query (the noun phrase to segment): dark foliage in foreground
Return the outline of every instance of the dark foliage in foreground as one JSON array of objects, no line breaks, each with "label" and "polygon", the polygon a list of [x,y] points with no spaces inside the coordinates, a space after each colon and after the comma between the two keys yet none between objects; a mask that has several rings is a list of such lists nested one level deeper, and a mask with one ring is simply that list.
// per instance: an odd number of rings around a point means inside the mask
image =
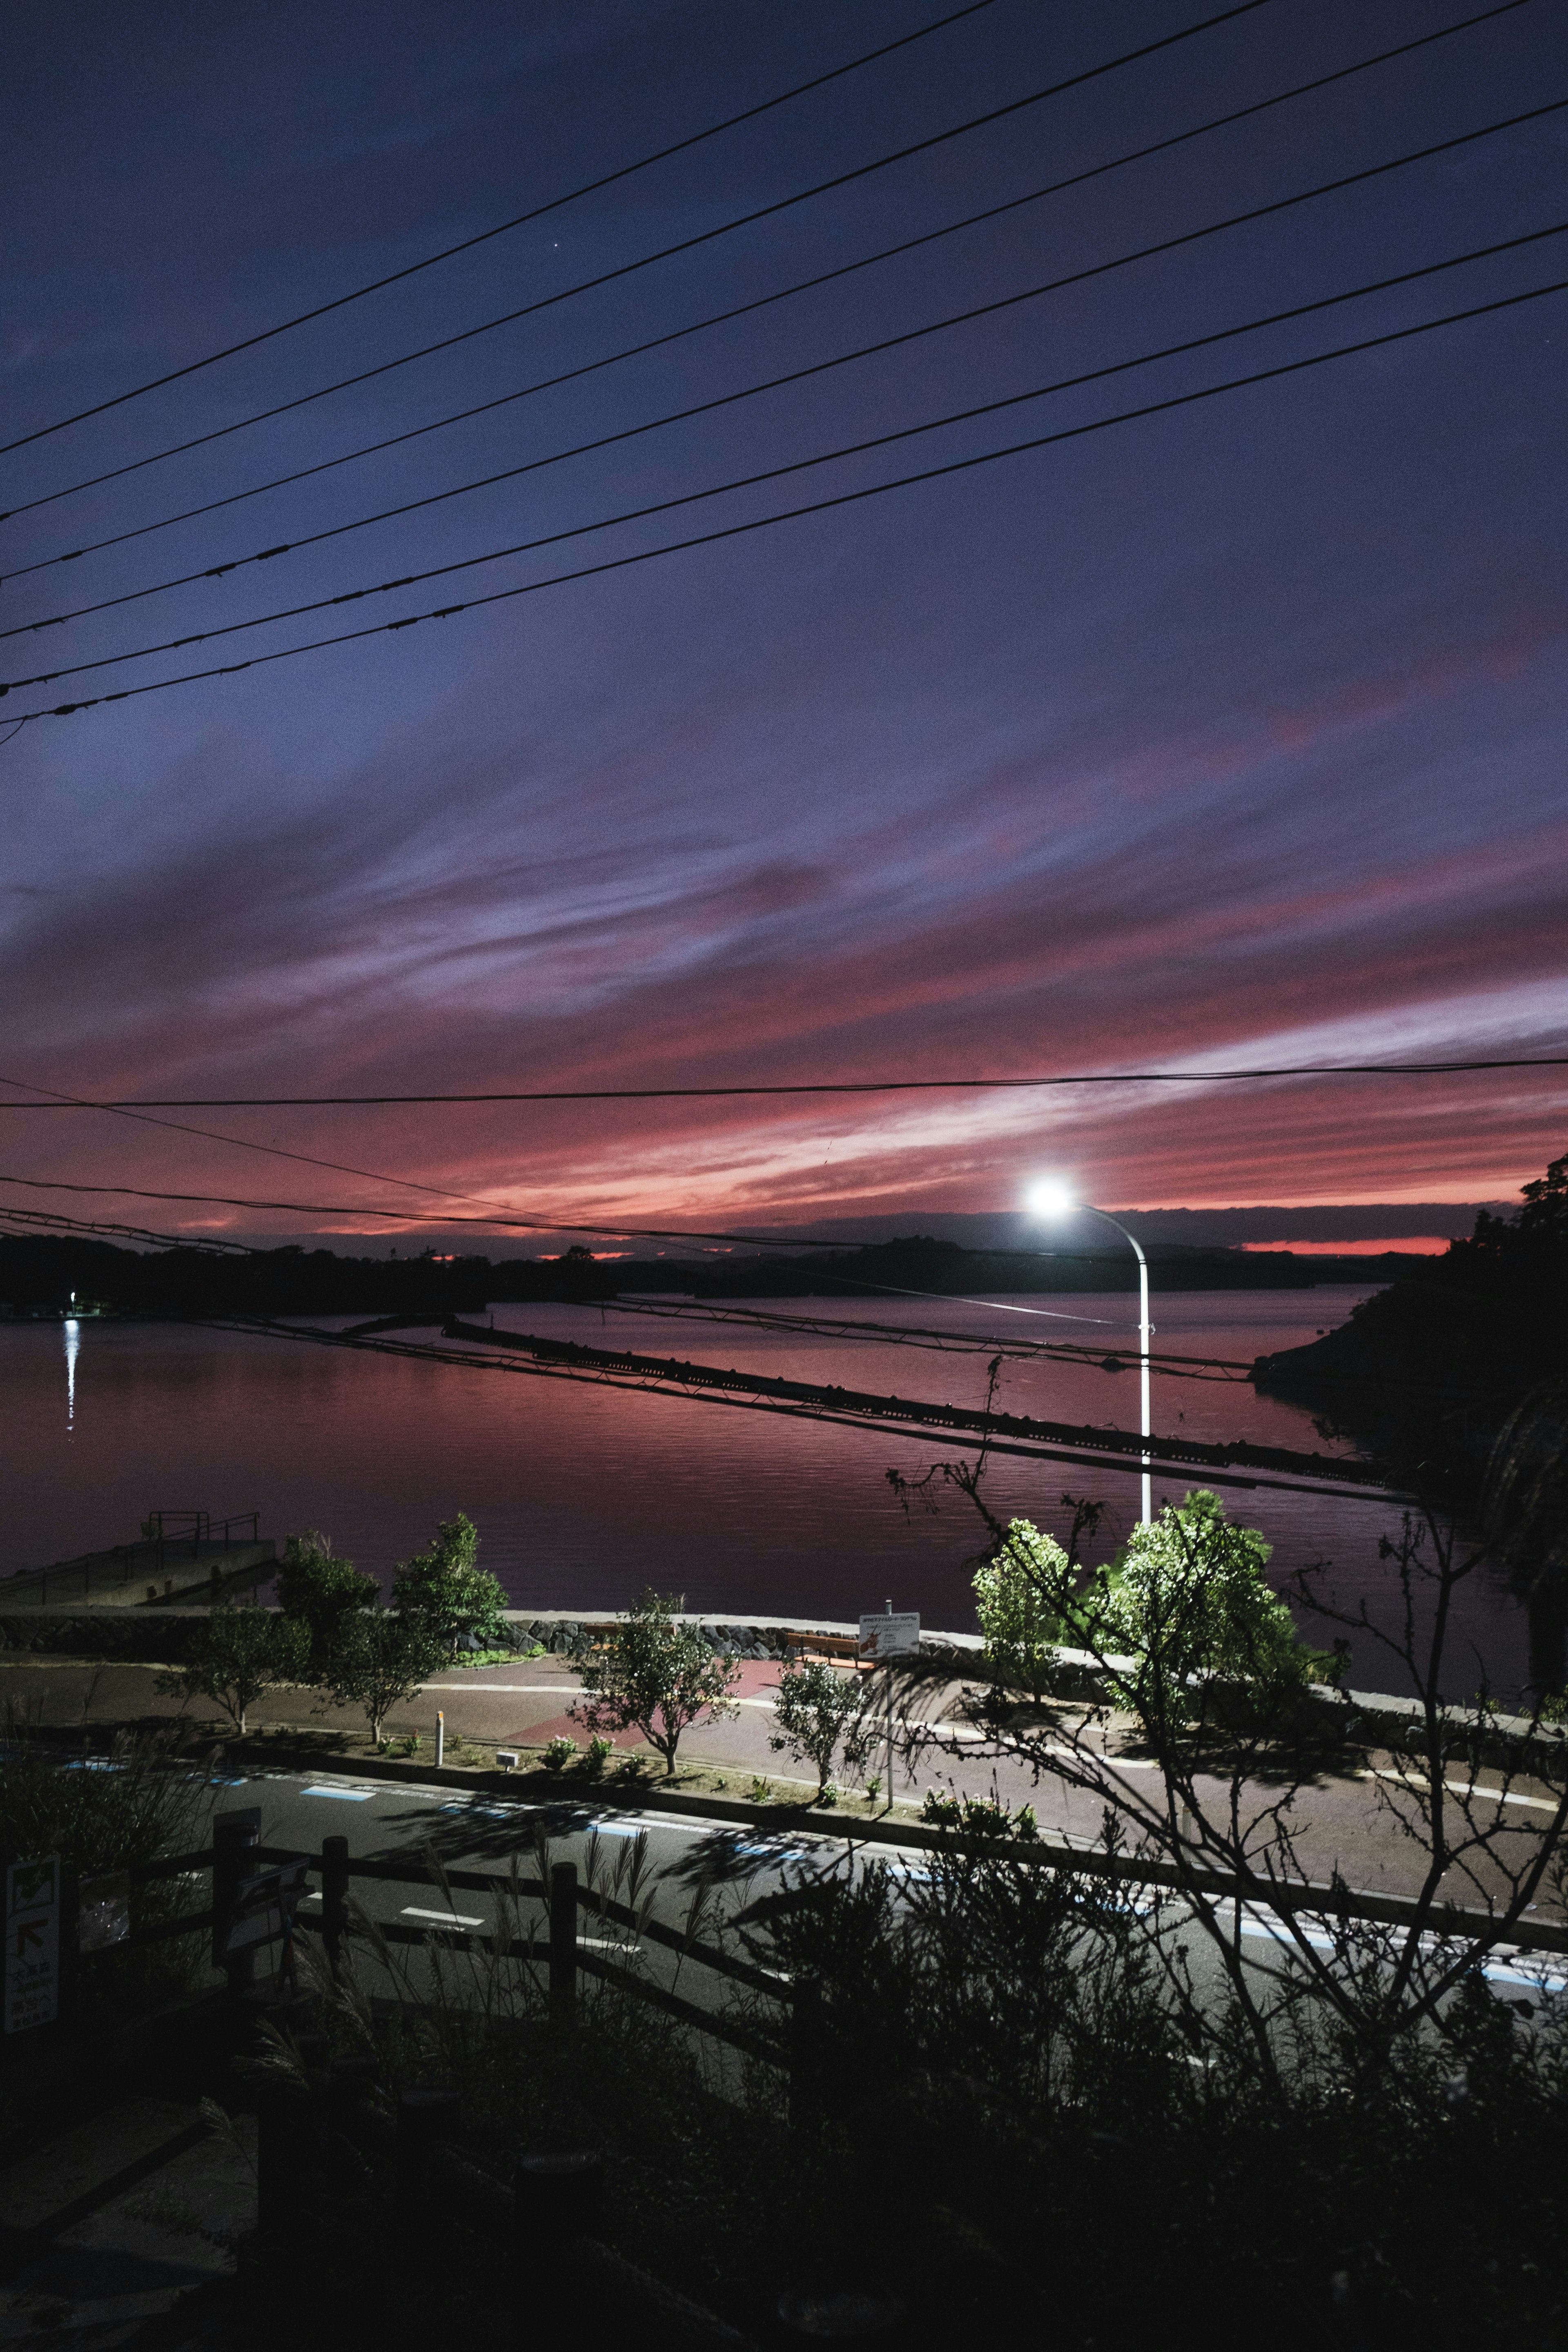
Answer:
[{"label": "dark foliage in foreground", "polygon": [[[839,1870],[752,1906],[708,1891],[704,1938],[721,1931],[792,1970],[804,2013],[792,2032],[764,1999],[742,2012],[795,2070],[738,2061],[721,2084],[707,2048],[612,1987],[593,1988],[575,2029],[552,2032],[526,1965],[432,1949],[403,1964],[406,2000],[372,2004],[350,1983],[326,2003],[335,2045],[375,2076],[353,2121],[327,2132],[310,2191],[313,2239],[249,2278],[229,2341],[266,2342],[286,2306],[291,2339],[414,2346],[436,2332],[503,2343],[517,2324],[521,2276],[509,2248],[521,2231],[529,2298],[567,2294],[563,2326],[642,2330],[597,2301],[584,2257],[530,2228],[527,2183],[514,2221],[504,2194],[520,2150],[591,2147],[605,2156],[605,2189],[592,2234],[764,2347],[782,2345],[781,2296],[895,2295],[902,2312],[879,2342],[918,2352],[980,2336],[1075,2347],[1141,2347],[1197,2313],[1208,2340],[1229,2345],[1262,2331],[1281,2348],[1378,2342],[1469,2348],[1559,2340],[1568,2304],[1568,2114],[1563,2021],[1468,1979],[1436,2032],[1402,2045],[1374,2082],[1349,2065],[1331,2032],[1295,2029],[1285,2079],[1263,2076],[1223,2000],[1173,2001],[1134,1903],[1081,1879],[1022,1864],[972,1833],[931,1856],[929,1875]],[[453,2084],[463,2093],[463,2147],[411,2235],[395,2185],[392,2118],[397,2085]],[[274,2044],[272,2074],[289,2074],[289,2052]]]}]

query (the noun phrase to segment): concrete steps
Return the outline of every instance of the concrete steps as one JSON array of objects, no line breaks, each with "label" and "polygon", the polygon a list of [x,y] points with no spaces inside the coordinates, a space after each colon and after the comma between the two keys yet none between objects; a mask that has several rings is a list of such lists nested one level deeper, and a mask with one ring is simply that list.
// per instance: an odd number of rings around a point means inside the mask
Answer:
[{"label": "concrete steps", "polygon": [[0,2347],[52,2343],[93,2352],[128,2342],[147,2320],[173,2309],[182,2297],[234,2272],[237,2241],[256,2226],[255,2129],[253,2118],[237,2118],[232,2137],[214,2131],[196,2106],[151,2096],[132,2095],[29,2149],[0,2170]]}]

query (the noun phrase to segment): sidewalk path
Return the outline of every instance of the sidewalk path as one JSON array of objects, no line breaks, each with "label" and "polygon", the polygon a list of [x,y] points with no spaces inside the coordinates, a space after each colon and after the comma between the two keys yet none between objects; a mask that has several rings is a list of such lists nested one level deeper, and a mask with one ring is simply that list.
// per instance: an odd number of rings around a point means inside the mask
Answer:
[{"label": "sidewalk path", "polygon": [[[585,1748],[589,1734],[568,1712],[582,1685],[571,1664],[546,1654],[499,1667],[444,1672],[389,1715],[386,1730],[394,1739],[418,1733],[422,1758],[433,1758],[437,1708],[445,1713],[447,1746],[536,1748],[559,1736]],[[1300,1868],[1310,1878],[1326,1880],[1337,1871],[1354,1889],[1408,1895],[1418,1884],[1425,1852],[1399,1826],[1390,1808],[1398,1760],[1374,1753],[1370,1767],[1323,1776],[1301,1790],[1290,1811]],[[15,1705],[45,1725],[174,1721],[185,1715],[179,1701],[155,1694],[153,1667],[0,1658],[0,1706]],[[1033,1806],[1042,1830],[1093,1847],[1102,1837],[1102,1803],[1021,1762],[951,1757],[931,1751],[911,1770],[894,1757],[890,1792],[917,1803],[930,1787],[978,1797],[994,1793],[1011,1807]],[[775,1662],[742,1662],[734,1689],[739,1709],[731,1719],[700,1721],[684,1736],[679,1755],[682,1769],[705,1766],[764,1780],[781,1794],[815,1790],[813,1768],[769,1748],[775,1726],[772,1697],[783,1670]],[[304,1690],[272,1691],[250,1711],[251,1728],[276,1727],[363,1738],[363,1717]],[[1518,1836],[1514,1853],[1552,1817],[1540,1800],[1551,1793],[1525,1781],[1498,1814]],[[1157,1794],[1157,1769],[1133,1755],[1116,1759],[1130,1789]],[[616,1735],[616,1748],[635,1751],[644,1744],[636,1730]],[[884,1748],[871,1760],[888,1792],[889,1759]],[[1281,1791],[1258,1786],[1250,1791],[1259,1811]],[[1474,1903],[1474,1885],[1453,1884],[1449,1899]],[[958,1692],[933,1700],[933,1710],[950,1718]],[[1226,1793],[1218,1781],[1198,1786],[1218,1809]],[[1499,1779],[1489,1771],[1480,1776],[1479,1791]]]}]

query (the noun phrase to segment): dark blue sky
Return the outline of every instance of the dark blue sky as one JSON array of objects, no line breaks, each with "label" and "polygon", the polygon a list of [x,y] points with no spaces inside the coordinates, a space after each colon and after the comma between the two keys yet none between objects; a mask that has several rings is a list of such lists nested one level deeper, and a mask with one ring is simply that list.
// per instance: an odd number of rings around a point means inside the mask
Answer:
[{"label": "dark blue sky", "polygon": [[[7,1074],[90,1096],[737,1082],[1563,1051],[1565,1034],[1563,294],[851,507],[367,641],[23,727],[1,751]],[[48,561],[596,361],[1183,131],[1471,14],[1404,0],[1275,0],[1176,47],[667,262],[94,489],[52,494],[565,289],[1192,23],[1191,5],[994,5],[755,121],[309,326],[0,458],[0,677],[100,660],[614,517],[1550,226],[1564,213],[1561,113],[800,383],[298,551],[38,633],[31,625],[609,435],[1568,96],[1563,11],[1546,0],[897,258],[382,453],[62,564]],[[55,5],[11,18],[1,356],[9,440],[460,239],[929,21],[905,0],[771,5]],[[1563,1147],[1563,1083],[1552,1073],[1450,1081],[923,1099],[888,1105],[226,1114],[224,1132],[566,1218],[742,1219],[1007,1208],[1043,1167],[1111,1204],[1501,1197]],[[952,460],[1568,277],[1562,236],[972,422],[385,596],[10,693],[0,719],[459,601]],[[390,1191],[94,1115],[3,1116],[6,1171],[313,1201],[392,1201]],[[300,1220],[211,1212],[246,1232]]]}]

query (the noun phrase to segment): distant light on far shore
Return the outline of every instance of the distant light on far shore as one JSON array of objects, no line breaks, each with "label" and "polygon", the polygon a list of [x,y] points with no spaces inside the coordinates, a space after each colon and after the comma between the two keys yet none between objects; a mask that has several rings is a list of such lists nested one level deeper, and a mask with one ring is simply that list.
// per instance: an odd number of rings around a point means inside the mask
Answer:
[{"label": "distant light on far shore", "polygon": [[1031,1185],[1025,1196],[1026,1209],[1034,1215],[1045,1218],[1057,1218],[1071,1213],[1077,1204],[1068,1186],[1058,1179],[1043,1179]]}]

